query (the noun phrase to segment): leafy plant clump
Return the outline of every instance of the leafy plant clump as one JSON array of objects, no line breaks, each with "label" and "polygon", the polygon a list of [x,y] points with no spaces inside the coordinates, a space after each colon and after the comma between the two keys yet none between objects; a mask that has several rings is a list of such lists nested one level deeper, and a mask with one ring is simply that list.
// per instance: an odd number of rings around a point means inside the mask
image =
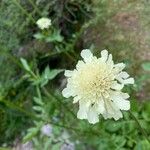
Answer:
[{"label": "leafy plant clump", "polygon": [[[140,2],[134,1],[127,2],[123,1],[113,1],[109,2],[105,0],[100,1],[82,0],[25,0],[2,0],[0,3],[0,64],[1,71],[0,78],[0,149],[14,149],[59,150],[65,150],[69,149],[74,150],[107,150],[111,149],[114,150],[118,149],[125,150],[150,150],[150,145],[149,141],[150,137],[150,108],[149,79],[150,63],[149,50],[150,46],[148,42],[149,22],[148,16],[149,10],[148,6],[149,2],[145,1]],[[84,120],[77,119],[78,104],[72,105],[72,98],[66,99],[62,96],[62,91],[66,85],[67,81],[64,75],[64,70],[73,70],[80,57],[80,51],[83,49],[91,49],[94,54],[98,56],[101,50],[108,49],[113,55],[116,62],[122,62],[126,64],[127,70],[135,79],[135,83],[133,87],[126,87],[123,91],[130,94],[131,109],[130,112],[123,112],[124,118],[117,121],[112,119],[106,120],[100,117],[100,122],[93,125]],[[51,21],[48,28],[38,28],[37,21],[41,18],[46,18]]]}]

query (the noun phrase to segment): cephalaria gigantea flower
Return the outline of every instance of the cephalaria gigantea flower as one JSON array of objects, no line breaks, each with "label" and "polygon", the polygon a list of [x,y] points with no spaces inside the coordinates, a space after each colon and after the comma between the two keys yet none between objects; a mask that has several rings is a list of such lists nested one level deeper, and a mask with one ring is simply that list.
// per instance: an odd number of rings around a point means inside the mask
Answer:
[{"label": "cephalaria gigantea flower", "polygon": [[49,27],[50,25],[51,27],[51,19],[45,18],[41,18],[35,23],[37,24],[39,28],[43,30],[44,29],[48,29]]},{"label": "cephalaria gigantea flower", "polygon": [[109,55],[107,50],[105,50],[101,51],[101,56],[102,57],[98,58],[92,54],[90,50],[86,49],[81,51],[81,56],[84,60],[79,60],[76,66],[76,67],[77,68],[72,71],[67,70],[65,71],[65,75],[67,78],[67,84],[66,88],[62,91],[63,96],[67,98],[72,97],[70,96],[74,97],[73,103],[79,103],[79,109],[77,115],[78,119],[87,119],[90,123],[94,124],[98,122],[99,122],[99,117],[100,113],[105,119],[111,118],[113,118],[116,120],[123,117],[121,110],[129,110],[130,108],[129,96],[128,94],[121,91],[123,89],[124,85],[130,84],[134,84],[134,79],[129,77],[128,73],[122,70],[125,68],[125,64],[123,63],[114,64],[111,53]]}]

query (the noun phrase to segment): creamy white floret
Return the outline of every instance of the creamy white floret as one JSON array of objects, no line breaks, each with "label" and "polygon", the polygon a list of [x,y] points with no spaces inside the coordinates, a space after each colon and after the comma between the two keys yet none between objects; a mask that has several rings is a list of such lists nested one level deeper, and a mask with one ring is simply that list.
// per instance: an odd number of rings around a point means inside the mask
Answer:
[{"label": "creamy white floret", "polygon": [[37,24],[39,28],[43,30],[44,29],[48,29],[51,25],[51,19],[47,18],[41,18],[35,23]]},{"label": "creamy white floret", "polygon": [[82,50],[81,55],[82,59],[83,57],[83,62],[82,60],[78,61],[76,67],[77,68],[72,71],[68,70],[65,71],[65,75],[67,78],[67,86],[62,92],[63,96],[67,98],[72,97],[70,96],[74,97],[73,99],[73,103],[75,103],[79,102],[79,110],[76,116],[80,119],[88,119],[89,122],[94,124],[95,123],[99,121],[99,115],[101,114],[105,119],[109,118],[113,118],[116,120],[123,117],[122,114],[123,113],[119,110],[129,110],[130,108],[129,95],[126,93],[121,92],[121,91],[126,84],[134,84],[134,79],[129,77],[128,73],[124,71],[122,71],[125,67],[125,63],[114,64],[111,53],[109,55],[107,50],[105,50],[101,51],[101,56],[100,58],[94,57],[90,50],[86,49],[87,50]]}]

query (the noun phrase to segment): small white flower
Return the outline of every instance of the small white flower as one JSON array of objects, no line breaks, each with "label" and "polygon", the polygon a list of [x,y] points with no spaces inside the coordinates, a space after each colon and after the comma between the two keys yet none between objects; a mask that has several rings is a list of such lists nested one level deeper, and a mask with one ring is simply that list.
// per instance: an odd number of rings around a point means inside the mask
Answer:
[{"label": "small white flower", "polygon": [[52,126],[49,124],[45,124],[47,125],[44,125],[41,129],[42,134],[48,136],[48,137],[52,135]]},{"label": "small white flower", "polygon": [[101,51],[101,56],[102,57],[98,58],[92,54],[90,50],[86,49],[87,50],[82,50],[81,55],[83,59],[83,61],[81,60],[77,63],[76,67],[77,68],[72,71],[67,70],[65,71],[65,75],[68,79],[67,80],[67,86],[62,92],[63,96],[67,98],[71,97],[70,96],[74,97],[74,99],[73,103],[75,103],[79,102],[79,110],[76,116],[80,119],[87,119],[90,123],[94,124],[99,121],[99,115],[102,114],[102,115],[105,119],[109,118],[113,118],[116,120],[123,117],[122,112],[119,110],[129,110],[130,108],[130,102],[126,99],[130,98],[128,94],[121,91],[126,84],[134,84],[134,79],[129,77],[128,73],[124,71],[121,71],[125,68],[125,64],[123,63],[114,64],[111,53],[108,56],[108,51],[106,50]]},{"label": "small white flower", "polygon": [[36,23],[40,29],[43,29],[41,30],[49,28],[50,25],[51,27],[51,19],[45,18],[40,18]]}]

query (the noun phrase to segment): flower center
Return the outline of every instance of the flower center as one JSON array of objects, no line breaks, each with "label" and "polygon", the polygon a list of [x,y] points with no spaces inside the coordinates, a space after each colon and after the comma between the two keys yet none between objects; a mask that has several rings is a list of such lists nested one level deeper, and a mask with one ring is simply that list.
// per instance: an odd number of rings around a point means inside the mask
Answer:
[{"label": "flower center", "polygon": [[111,82],[108,77],[102,77],[102,76],[98,74],[95,78],[94,76],[92,81],[91,79],[87,84],[86,89],[87,87],[87,92],[93,96],[98,97],[98,98],[109,90],[111,86]]},{"label": "flower center", "polygon": [[99,98],[100,96],[104,94],[109,90],[111,86],[112,80],[111,76],[112,76],[107,68],[107,66],[103,64],[103,65],[98,64],[94,63],[93,64],[85,65],[85,67],[79,70],[78,69],[78,74],[76,76],[75,81],[76,85],[75,85],[79,91],[78,90],[79,95],[83,97],[87,97],[95,99]]}]

